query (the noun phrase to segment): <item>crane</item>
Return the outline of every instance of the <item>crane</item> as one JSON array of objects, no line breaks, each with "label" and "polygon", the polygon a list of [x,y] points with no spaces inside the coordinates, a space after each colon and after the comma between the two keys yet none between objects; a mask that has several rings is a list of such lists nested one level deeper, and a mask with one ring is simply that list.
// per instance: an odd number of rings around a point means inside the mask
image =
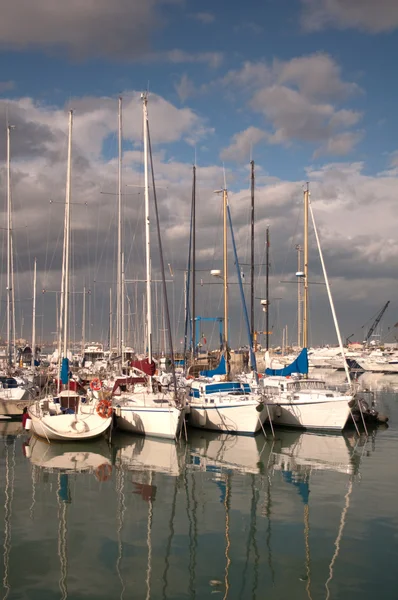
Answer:
[{"label": "crane", "polygon": [[382,318],[390,303],[390,301],[387,301],[386,303],[377,315],[368,332],[365,338],[364,343],[367,344],[376,328]]}]

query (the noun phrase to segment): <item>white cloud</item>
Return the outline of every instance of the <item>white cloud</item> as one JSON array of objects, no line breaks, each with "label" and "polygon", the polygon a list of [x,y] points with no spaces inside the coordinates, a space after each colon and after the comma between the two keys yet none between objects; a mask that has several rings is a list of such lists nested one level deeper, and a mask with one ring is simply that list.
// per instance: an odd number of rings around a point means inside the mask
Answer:
[{"label": "white cloud", "polygon": [[322,53],[294,58],[288,61],[274,61],[271,65],[264,61],[244,63],[241,68],[229,71],[220,81],[225,87],[234,89],[235,94],[246,97],[250,108],[262,114],[272,129],[267,138],[270,143],[279,144],[289,144],[295,141],[303,141],[321,144],[315,152],[341,155],[344,151],[348,153],[361,138],[363,133],[344,131],[358,124],[362,117],[362,113],[352,109],[342,108],[338,105],[349,96],[361,91],[356,83],[343,80],[340,67],[329,55]]},{"label": "white cloud", "polygon": [[328,55],[323,53],[316,53],[316,54],[294,58],[287,62],[275,63],[274,68],[278,72],[277,79],[280,84],[293,84],[302,94],[311,99],[322,99],[326,98],[330,100],[343,98],[359,90],[357,83],[346,82],[341,79],[341,69],[337,63]]},{"label": "white cloud", "polygon": [[194,84],[187,74],[183,74],[178,82],[174,86],[179,97],[182,102],[184,102],[190,97],[195,96],[196,89]]},{"label": "white cloud", "polygon": [[173,49],[173,50],[149,54],[146,60],[151,60],[159,62],[168,62],[177,64],[190,63],[201,63],[206,64],[212,68],[216,69],[216,68],[220,67],[224,59],[224,54],[221,52],[205,52],[191,53],[178,49]]},{"label": "white cloud", "polygon": [[319,30],[327,27],[350,28],[354,28],[366,31],[372,33],[379,33],[385,31],[391,31],[398,28],[398,3],[394,0],[302,0],[304,7],[304,11],[302,17],[302,24],[305,30]]},{"label": "white cloud", "polygon": [[322,155],[326,155],[343,156],[349,154],[363,137],[363,131],[349,131],[347,132],[339,133],[329,138],[326,143],[314,152],[314,157],[318,157]]},{"label": "white cloud", "polygon": [[234,135],[230,145],[222,150],[220,156],[222,160],[229,161],[239,161],[244,160],[248,161],[253,147],[266,137],[266,133],[263,131],[255,127],[250,127]]},{"label": "white cloud", "polygon": [[8,81],[0,81],[0,93],[2,93],[13,90],[15,87],[15,82],[10,80]]},{"label": "white cloud", "polygon": [[209,24],[214,23],[215,19],[215,15],[213,13],[207,12],[200,12],[196,13],[191,13],[190,17],[204,24]]},{"label": "white cloud", "polygon": [[115,0],[110,4],[109,0],[69,0],[65,3],[61,0],[37,0],[30,2],[22,0],[3,1],[0,25],[0,44],[6,48],[25,49],[36,47],[48,50],[66,50],[76,59],[102,56],[120,58],[131,60],[144,55],[149,49],[150,33],[162,23],[159,6],[176,2],[180,0]]}]

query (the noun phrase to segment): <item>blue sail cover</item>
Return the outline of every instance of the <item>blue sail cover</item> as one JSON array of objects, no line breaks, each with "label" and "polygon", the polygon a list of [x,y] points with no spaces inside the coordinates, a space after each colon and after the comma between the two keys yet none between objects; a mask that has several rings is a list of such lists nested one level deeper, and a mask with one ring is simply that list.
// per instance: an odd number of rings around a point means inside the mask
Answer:
[{"label": "blue sail cover", "polygon": [[220,361],[218,365],[215,369],[202,371],[200,373],[201,376],[208,377],[212,377],[216,375],[226,375],[227,371],[226,366],[226,362],[225,357],[223,354],[220,359]]},{"label": "blue sail cover", "polygon": [[265,374],[271,376],[289,376],[293,373],[308,374],[308,355],[307,348],[303,348],[301,352],[297,358],[289,365],[284,368],[280,369],[271,369],[267,368],[265,371]]},{"label": "blue sail cover", "polygon": [[68,358],[64,358],[62,359],[60,376],[62,384],[67,385],[69,380],[69,362]]}]

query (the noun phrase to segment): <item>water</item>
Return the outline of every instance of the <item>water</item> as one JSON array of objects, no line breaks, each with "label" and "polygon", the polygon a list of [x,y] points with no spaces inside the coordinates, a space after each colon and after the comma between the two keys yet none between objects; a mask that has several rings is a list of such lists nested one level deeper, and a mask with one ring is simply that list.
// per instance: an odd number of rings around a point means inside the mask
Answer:
[{"label": "water", "polygon": [[0,554],[0,598],[39,600],[66,599],[180,599],[184,598],[273,599],[395,599],[397,595],[398,522],[397,495],[398,455],[398,396],[383,391],[377,399],[391,419],[391,427],[374,430],[367,440],[350,432],[343,436],[278,431],[276,440],[189,432],[189,443],[181,445],[123,435],[114,436],[112,448],[103,439],[93,444],[65,445],[49,444],[20,432],[13,423],[0,423]]}]

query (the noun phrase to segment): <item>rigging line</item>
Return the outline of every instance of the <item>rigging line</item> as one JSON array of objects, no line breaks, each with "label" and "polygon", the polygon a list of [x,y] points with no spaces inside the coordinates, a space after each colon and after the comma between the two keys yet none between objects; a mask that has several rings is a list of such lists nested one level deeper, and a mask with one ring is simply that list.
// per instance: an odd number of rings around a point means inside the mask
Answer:
[{"label": "rigging line", "polygon": [[61,485],[61,475],[58,475],[58,487],[57,491],[58,513],[58,519],[59,523],[58,532],[58,554],[60,561],[60,571],[59,586],[61,593],[61,600],[66,600],[68,594],[67,589],[67,539],[66,510],[66,502],[63,502],[60,497]]},{"label": "rigging line", "polygon": [[230,504],[230,497],[231,493],[230,488],[230,483],[231,477],[230,473],[226,473],[226,491],[224,500],[225,514],[225,537],[226,541],[225,554],[226,561],[225,570],[225,575],[224,579],[225,589],[223,600],[227,599],[229,591],[229,569],[231,561],[229,555],[230,543],[229,530],[230,526],[229,522]]},{"label": "rigging line", "polygon": [[329,600],[330,594],[329,585],[333,577],[334,572],[333,571],[335,562],[338,556],[340,549],[340,544],[344,529],[345,525],[347,512],[350,505],[350,498],[352,491],[353,487],[353,483],[351,480],[349,484],[348,490],[345,496],[345,503],[344,508],[341,515],[340,524],[337,537],[334,544],[335,546],[335,551],[329,566],[329,576],[325,584],[326,592],[327,592],[325,600]]},{"label": "rigging line", "polygon": [[123,466],[121,461],[120,463],[118,473],[118,480],[117,492],[119,493],[118,512],[118,526],[117,530],[118,542],[118,555],[116,563],[116,570],[121,584],[121,588],[120,600],[123,600],[123,596],[125,591],[125,584],[122,576],[121,569],[121,565],[123,554],[122,538],[121,536],[124,518],[124,514],[126,509],[125,501],[124,486],[124,471]]},{"label": "rigging line", "polygon": [[311,584],[311,561],[309,539],[310,528],[309,523],[309,506],[307,502],[304,507],[304,530],[305,550],[305,554],[306,572],[307,582],[306,589],[309,600],[313,600],[312,599],[310,588]]},{"label": "rigging line", "polygon": [[12,455],[11,468],[10,465],[10,447],[7,443],[5,444],[6,452],[6,477],[4,510],[4,533],[3,556],[4,571],[3,580],[3,587],[6,591],[3,600],[6,600],[10,594],[11,588],[9,581],[9,563],[11,547],[11,526],[12,506],[14,491],[15,461],[15,447],[16,439],[14,437],[12,447]]},{"label": "rigging line", "polygon": [[169,529],[170,533],[168,537],[166,549],[165,562],[165,567],[163,573],[162,579],[163,583],[162,594],[163,599],[166,600],[167,598],[168,577],[168,573],[170,566],[170,553],[173,539],[174,535],[174,521],[176,510],[176,505],[178,486],[178,479],[179,478],[175,477],[174,489],[172,503],[172,508],[170,517],[169,522]]},{"label": "rigging line", "polygon": [[[146,600],[150,600],[151,596],[151,589],[150,585],[151,581],[152,557],[152,552],[151,535],[153,516],[153,505],[152,496],[150,495],[148,502],[149,506],[148,509],[147,532],[148,561],[146,575],[146,581],[147,591]],[[152,471],[150,471],[150,478],[149,485],[152,485]]]}]

